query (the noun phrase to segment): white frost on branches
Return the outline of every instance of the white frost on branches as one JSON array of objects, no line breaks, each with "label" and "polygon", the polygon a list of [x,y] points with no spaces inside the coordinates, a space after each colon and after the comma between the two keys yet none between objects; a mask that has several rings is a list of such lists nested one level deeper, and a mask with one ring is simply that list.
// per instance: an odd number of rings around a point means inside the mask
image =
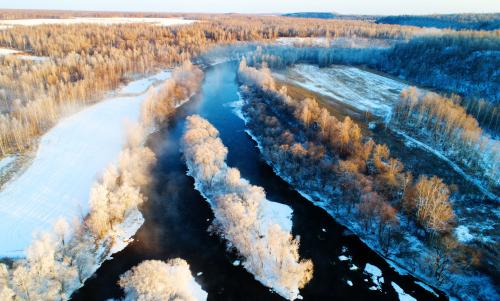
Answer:
[{"label": "white frost on branches", "polygon": [[119,284],[123,289],[125,293],[124,301],[149,301],[172,300],[195,301],[201,301],[206,300],[207,294],[195,281],[191,274],[188,263],[180,258],[176,258],[165,262],[157,260],[146,260],[120,276]]},{"label": "white frost on branches", "polygon": [[236,249],[243,259],[243,267],[254,275],[257,280],[269,287],[285,298],[292,300],[299,297],[299,289],[303,287],[311,280],[313,272],[313,263],[309,260],[300,259],[298,251],[299,247],[299,238],[293,238],[289,230],[285,229],[268,215],[264,214],[265,207],[269,202],[262,187],[253,186],[246,180],[241,178],[238,169],[228,167],[225,160],[228,151],[218,136],[218,131],[207,120],[195,115],[187,118],[186,131],[183,138],[183,147],[190,176],[194,177],[196,186],[209,201],[216,217],[210,229],[226,240],[228,249]]}]

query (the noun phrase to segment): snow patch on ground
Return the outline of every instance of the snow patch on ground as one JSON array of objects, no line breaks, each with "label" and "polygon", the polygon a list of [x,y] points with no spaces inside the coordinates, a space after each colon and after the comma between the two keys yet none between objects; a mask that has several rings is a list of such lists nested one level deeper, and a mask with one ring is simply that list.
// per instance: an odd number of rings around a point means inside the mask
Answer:
[{"label": "snow patch on ground", "polygon": [[4,48],[0,48],[0,56],[8,55],[13,54],[20,53],[20,51],[14,49]]},{"label": "snow patch on ground", "polygon": [[18,59],[31,61],[36,62],[44,62],[49,60],[49,57],[40,56],[28,55],[16,55],[18,56],[14,56]]},{"label": "snow patch on ground", "polygon": [[25,54],[21,51],[15,49],[5,48],[1,48],[0,46],[0,56],[9,56],[14,57],[21,60],[26,60],[38,62],[42,62],[50,59],[47,57],[40,56],[36,56]]},{"label": "snow patch on ground", "polygon": [[50,229],[55,220],[62,216],[69,221],[87,214],[90,188],[103,170],[119,156],[126,139],[126,121],[134,122],[139,119],[141,102],[146,96],[145,93],[135,97],[121,97],[109,98],[82,110],[75,114],[63,119],[41,138],[37,152],[31,164],[24,172],[5,184],[0,193],[0,236],[2,240],[0,247],[0,256],[16,257],[23,256],[24,249],[31,243],[33,231],[42,231]]},{"label": "snow patch on ground", "polygon": [[424,283],[419,281],[416,281],[415,283],[421,286],[421,287],[435,295],[436,297],[440,297],[439,296],[431,287]]},{"label": "snow patch on ground", "polygon": [[399,298],[400,301],[418,301],[410,295],[408,294],[400,287],[395,283],[393,282],[391,282],[391,284],[394,289],[398,294]]},{"label": "snow patch on ground", "polygon": [[12,156],[3,157],[5,158],[0,159],[0,172],[5,168],[9,166],[11,163],[15,161],[16,157],[17,156],[10,155]]},{"label": "snow patch on ground", "polygon": [[141,94],[147,91],[150,86],[157,82],[166,80],[171,77],[171,70],[164,70],[152,76],[147,77],[139,80],[133,81],[129,83],[117,91],[117,94],[125,95],[132,94]]},{"label": "snow patch on ground", "polygon": [[200,284],[198,284],[192,276],[188,284],[189,291],[191,292],[196,301],[203,301],[207,300],[208,293],[203,290]]},{"label": "snow patch on ground", "polygon": [[105,25],[128,24],[133,24],[142,23],[160,26],[186,25],[197,21],[194,20],[187,20],[179,18],[131,18],[123,17],[101,18],[84,17],[82,18],[51,19],[26,19],[4,20],[0,20],[0,25],[4,28],[21,25],[24,26],[34,26],[46,24],[68,25],[71,24],[88,24]]},{"label": "snow patch on ground", "polygon": [[344,255],[341,255],[337,258],[341,261],[346,261],[350,260],[350,258]]},{"label": "snow patch on ground", "polygon": [[233,266],[238,266],[242,263],[241,262],[240,260],[235,260],[234,262],[233,260],[233,264],[232,262]]},{"label": "snow patch on ground", "polygon": [[351,280],[348,280],[346,281],[349,286],[353,286],[353,284]]},{"label": "snow patch on ground", "polygon": [[398,274],[403,275],[409,275],[409,272],[398,265],[398,263],[397,263],[392,260],[388,258],[386,258],[386,261]]},{"label": "snow patch on ground", "polygon": [[382,291],[382,284],[384,283],[384,279],[382,276],[382,271],[377,267],[368,263],[367,263],[363,272],[369,275],[370,275],[372,282],[376,285],[375,289]]},{"label": "snow patch on ground", "polygon": [[114,227],[114,231],[112,232],[112,236],[114,240],[113,244],[110,250],[109,255],[106,259],[112,259],[112,254],[122,251],[129,243],[133,241],[132,237],[139,229],[145,221],[143,216],[139,210],[136,208],[130,212],[122,223]]},{"label": "snow patch on ground", "polygon": [[280,226],[284,231],[291,232],[292,230],[292,220],[293,210],[287,205],[275,202],[268,201],[263,203],[263,215],[265,220],[269,220],[276,224],[280,225]]},{"label": "snow patch on ground", "polygon": [[455,234],[458,240],[463,243],[466,243],[474,239],[474,235],[470,234],[468,227],[467,227],[463,225],[459,225],[455,230]]}]

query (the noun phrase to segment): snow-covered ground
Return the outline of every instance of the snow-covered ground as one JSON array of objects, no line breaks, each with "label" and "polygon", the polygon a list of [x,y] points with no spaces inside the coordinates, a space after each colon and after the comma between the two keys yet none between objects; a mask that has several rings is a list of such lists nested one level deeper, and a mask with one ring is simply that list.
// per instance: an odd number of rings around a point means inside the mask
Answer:
[{"label": "snow-covered ground", "polygon": [[1,159],[0,160],[0,172],[2,172],[2,170],[10,165],[14,161],[16,157],[14,156],[8,156]]},{"label": "snow-covered ground", "polygon": [[431,287],[424,283],[419,281],[416,281],[415,283],[421,286],[421,287],[435,295],[436,297],[440,297],[439,296]]},{"label": "snow-covered ground", "polygon": [[410,295],[405,292],[400,286],[393,282],[391,282],[391,284],[397,293],[400,301],[415,301],[417,300]]},{"label": "snow-covered ground", "polygon": [[14,49],[6,48],[0,48],[0,56],[10,55],[13,54],[20,53],[20,51]]},{"label": "snow-covered ground", "polygon": [[58,24],[62,25],[73,24],[91,24],[104,25],[127,24],[143,23],[160,26],[169,26],[190,24],[197,21],[193,20],[188,20],[180,18],[129,18],[123,17],[101,18],[84,17],[84,18],[48,19],[26,19],[4,20],[0,20],[0,29],[7,28],[18,25],[29,26],[35,26],[45,24]]},{"label": "snow-covered ground", "polygon": [[16,161],[19,157],[15,155],[10,155],[0,159],[0,189],[2,188],[5,183],[10,179],[7,175],[13,173],[14,168],[15,170]]},{"label": "snow-covered ground", "polygon": [[269,221],[269,223],[278,224],[285,231],[291,233],[292,229],[292,220],[293,210],[288,206],[284,204],[279,203],[266,200],[263,205],[263,212],[264,220]]},{"label": "snow-covered ground", "polygon": [[164,70],[152,76],[129,82],[127,85],[125,85],[116,91],[117,94],[122,95],[130,95],[130,94],[134,95],[141,94],[147,91],[148,88],[153,84],[157,82],[166,80],[171,77],[171,70]]},{"label": "snow-covered ground", "polygon": [[320,68],[314,65],[299,64],[289,69],[286,74],[274,73],[276,77],[282,80],[287,80],[304,88],[327,96],[361,110],[367,111],[379,116],[386,117],[390,116],[392,105],[399,100],[399,96],[402,90],[408,86],[398,81],[382,76],[354,67],[339,65],[334,65],[328,68]]},{"label": "snow-covered ground", "polygon": [[0,46],[0,56],[12,56],[18,59],[22,60],[26,60],[38,62],[42,62],[47,60],[49,59],[48,57],[40,56],[35,56],[26,54],[21,51],[15,49],[5,48],[1,48]]},{"label": "snow-covered ground", "polygon": [[[117,158],[126,140],[127,120],[134,123],[139,119],[141,102],[147,96],[141,86],[132,81],[129,85],[137,88],[137,96],[123,97],[110,97],[75,114],[63,119],[41,138],[37,152],[30,165],[24,171],[5,184],[0,194],[0,256],[23,256],[23,250],[31,243],[33,231],[50,229],[56,218],[63,217],[70,221],[87,213],[90,188],[103,170]],[[155,79],[168,77],[167,72],[155,75],[147,82],[154,83]],[[122,88],[130,93],[134,93],[134,88]],[[2,166],[6,161],[11,159],[2,159]]]},{"label": "snow-covered ground", "polygon": [[203,301],[207,300],[208,293],[203,290],[200,284],[198,284],[192,276],[188,284],[188,288],[194,297],[196,301]]},{"label": "snow-covered ground", "polygon": [[15,56],[17,59],[30,61],[37,62],[41,62],[48,61],[49,59],[49,57],[43,56],[25,55],[17,55]]},{"label": "snow-covered ground", "polygon": [[372,281],[375,286],[370,287],[370,289],[375,290],[382,290],[382,284],[384,283],[384,279],[382,275],[382,271],[377,267],[371,264],[367,263],[364,270],[364,273],[370,276],[372,280]]}]

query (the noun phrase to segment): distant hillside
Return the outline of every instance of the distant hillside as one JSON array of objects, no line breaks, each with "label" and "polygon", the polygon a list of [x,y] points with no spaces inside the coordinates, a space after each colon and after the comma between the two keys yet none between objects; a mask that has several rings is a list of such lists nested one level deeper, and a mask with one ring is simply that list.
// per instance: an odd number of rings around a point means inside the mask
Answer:
[{"label": "distant hillside", "polygon": [[416,16],[412,15],[394,16],[389,16],[378,18],[376,22],[384,24],[392,24],[407,25],[423,27],[451,28],[458,30],[466,29],[475,30],[493,30],[500,29],[500,13],[492,13],[490,14],[460,14],[438,15],[434,15]]},{"label": "distant hillside", "polygon": [[472,30],[495,30],[500,29],[500,13],[478,14],[457,14],[435,15],[424,15],[420,16],[414,15],[389,16],[351,15],[345,15],[333,12],[298,12],[294,13],[282,14],[288,17],[308,18],[331,19],[346,19],[372,21],[381,24],[393,24],[423,27],[449,28],[457,30],[467,29]]},{"label": "distant hillside", "polygon": [[283,14],[283,16],[293,17],[306,18],[311,18],[330,19],[334,19],[340,14],[335,13],[325,12],[299,12],[295,13],[291,13]]},{"label": "distant hillside", "polygon": [[340,14],[333,12],[298,12],[294,13],[290,13],[284,14],[282,16],[302,18],[308,18],[331,19],[346,19],[359,20],[374,21],[376,20],[376,16],[361,15],[346,15]]}]

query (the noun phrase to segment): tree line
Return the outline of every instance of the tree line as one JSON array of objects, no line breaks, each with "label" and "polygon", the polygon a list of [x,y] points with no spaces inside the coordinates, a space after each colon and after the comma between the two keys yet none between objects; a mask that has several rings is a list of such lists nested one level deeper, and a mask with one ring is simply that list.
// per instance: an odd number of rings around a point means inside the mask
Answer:
[{"label": "tree line", "polygon": [[[437,176],[421,175],[415,180],[410,172],[404,171],[404,164],[391,156],[387,145],[376,144],[372,139],[363,136],[359,127],[348,117],[341,121],[324,109],[313,99],[298,100],[289,96],[285,87],[278,87],[265,67],[259,70],[248,66],[243,60],[240,65],[239,78],[242,84],[241,91],[246,102],[242,109],[248,120],[247,125],[259,140],[264,158],[282,174],[298,189],[325,203],[324,207],[345,222],[362,237],[386,254],[411,261],[417,265],[422,264],[422,268],[432,280],[443,285],[454,273],[468,273],[471,265],[477,264],[475,252],[457,243],[452,233],[455,223],[455,215],[450,198],[451,194],[450,188]],[[405,251],[412,243],[408,237],[417,237],[425,252],[414,258],[405,258]],[[470,283],[475,289],[479,290],[479,283]],[[460,288],[461,283],[454,283]]]},{"label": "tree line", "polygon": [[500,13],[491,13],[477,14],[472,13],[468,14],[458,14],[426,15],[419,16],[415,15],[389,16],[379,18],[375,21],[378,23],[406,25],[424,27],[446,28],[450,28],[458,30],[462,30],[466,29],[471,30],[496,30],[500,29]]}]

